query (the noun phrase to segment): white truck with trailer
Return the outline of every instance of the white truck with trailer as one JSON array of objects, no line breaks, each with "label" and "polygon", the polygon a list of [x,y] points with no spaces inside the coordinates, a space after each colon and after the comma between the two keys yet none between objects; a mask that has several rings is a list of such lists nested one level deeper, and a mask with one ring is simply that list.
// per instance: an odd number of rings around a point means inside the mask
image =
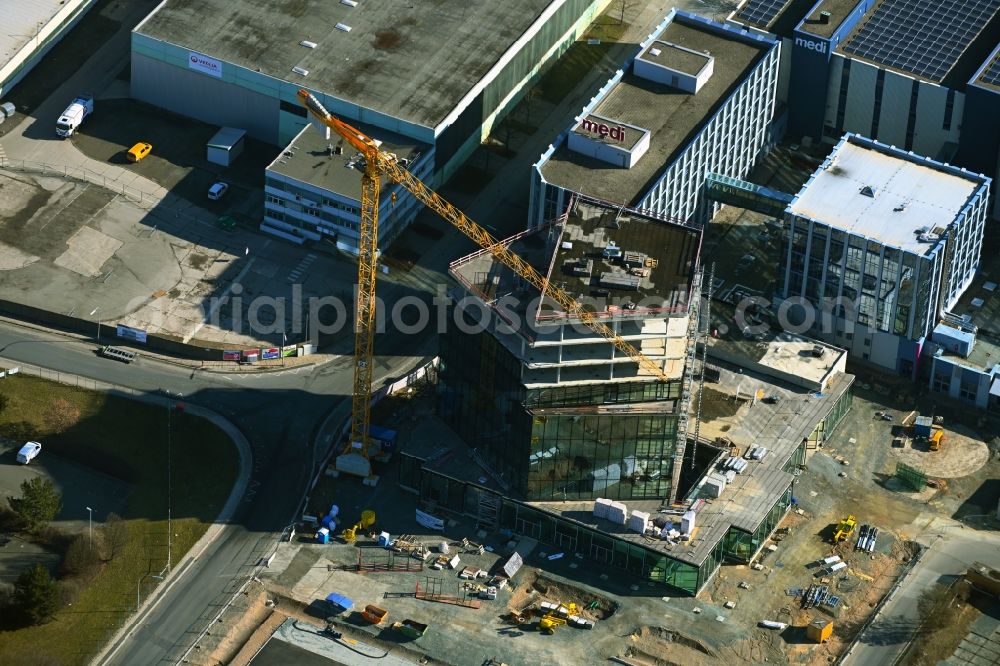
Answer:
[{"label": "white truck with trailer", "polygon": [[86,94],[81,94],[76,97],[63,112],[57,121],[56,132],[58,136],[65,138],[72,136],[75,131],[80,127],[86,117],[92,113],[94,108],[94,99],[92,95]]}]

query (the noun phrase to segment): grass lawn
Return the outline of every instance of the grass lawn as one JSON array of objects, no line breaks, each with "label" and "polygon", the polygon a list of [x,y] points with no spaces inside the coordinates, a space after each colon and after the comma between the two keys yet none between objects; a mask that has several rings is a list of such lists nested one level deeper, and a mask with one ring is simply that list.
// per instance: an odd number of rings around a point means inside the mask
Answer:
[{"label": "grass lawn", "polygon": [[[166,515],[167,405],[153,406],[21,375],[0,382],[0,393],[9,397],[9,406],[0,415],[0,428],[23,420],[35,427],[46,452],[52,452],[125,480],[134,486],[124,514],[131,538],[123,553],[102,567],[94,580],[48,624],[0,633],[0,664],[82,664],[88,661],[135,608],[137,582],[147,573],[159,573],[166,561],[167,526]],[[175,566],[220,512],[235,480],[238,467],[236,451],[227,436],[211,423],[175,410],[171,415],[172,503],[172,560]],[[46,413],[51,402],[61,397],[79,408],[79,421],[59,433],[47,424]],[[151,590],[155,581],[148,578],[143,584],[143,596]]]}]

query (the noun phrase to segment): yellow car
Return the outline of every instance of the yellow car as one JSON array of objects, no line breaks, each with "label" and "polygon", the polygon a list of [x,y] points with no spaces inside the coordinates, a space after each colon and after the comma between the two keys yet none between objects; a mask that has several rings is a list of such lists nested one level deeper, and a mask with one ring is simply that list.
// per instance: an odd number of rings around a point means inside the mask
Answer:
[{"label": "yellow car", "polygon": [[146,157],[152,151],[152,145],[144,142],[138,142],[126,152],[126,159],[130,162],[136,163]]}]

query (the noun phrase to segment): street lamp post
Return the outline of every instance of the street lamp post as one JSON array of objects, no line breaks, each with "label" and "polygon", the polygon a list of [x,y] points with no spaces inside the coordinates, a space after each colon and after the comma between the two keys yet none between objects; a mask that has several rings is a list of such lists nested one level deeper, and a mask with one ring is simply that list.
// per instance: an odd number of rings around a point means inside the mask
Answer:
[{"label": "street lamp post", "polygon": [[88,521],[89,525],[89,542],[91,551],[93,547],[93,542],[92,519],[92,508],[88,506],[86,509],[88,511],[89,517]]},{"label": "street lamp post", "polygon": [[138,612],[141,603],[140,594],[141,585],[142,581],[149,577],[158,580],[162,581],[165,576],[148,573],[139,579],[137,583],[136,612]]},{"label": "street lamp post", "polygon": [[[165,390],[167,397],[167,504],[168,532],[167,555],[167,562],[166,571],[170,572],[172,563],[172,507],[171,496],[172,490],[172,469],[171,462],[172,432],[171,412],[173,411],[173,405],[171,405],[171,396],[170,392]],[[179,392],[177,398],[184,397]]]},{"label": "street lamp post", "polygon": [[[97,320],[97,339],[98,345],[100,342],[100,336],[101,320],[99,317]],[[99,311],[99,306],[93,309],[90,313],[90,316],[92,316]]]}]

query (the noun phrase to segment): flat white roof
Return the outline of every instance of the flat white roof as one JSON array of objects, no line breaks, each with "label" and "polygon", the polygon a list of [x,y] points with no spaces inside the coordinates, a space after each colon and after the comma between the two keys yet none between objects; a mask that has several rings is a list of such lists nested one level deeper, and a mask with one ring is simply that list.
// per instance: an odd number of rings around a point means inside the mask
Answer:
[{"label": "flat white roof", "polygon": [[[967,178],[845,140],[803,188],[790,206],[791,213],[900,249],[921,254],[932,246],[918,241],[917,230],[945,227],[952,222],[982,182],[971,174]],[[862,193],[863,188],[871,188],[874,197]]]}]

